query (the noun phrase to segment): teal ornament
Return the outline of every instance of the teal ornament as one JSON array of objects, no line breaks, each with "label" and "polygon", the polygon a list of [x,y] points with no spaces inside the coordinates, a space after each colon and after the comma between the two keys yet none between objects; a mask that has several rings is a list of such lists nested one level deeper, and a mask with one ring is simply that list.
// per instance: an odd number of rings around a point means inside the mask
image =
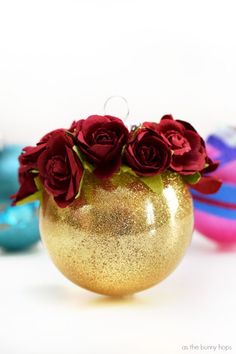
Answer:
[{"label": "teal ornament", "polygon": [[26,249],[38,242],[40,238],[38,224],[38,211],[39,203],[35,202],[24,205],[12,207],[11,205],[10,196],[16,192],[19,188],[18,179],[18,157],[22,151],[22,146],[16,145],[5,145],[0,151],[0,246],[6,250],[11,251],[18,251]]}]

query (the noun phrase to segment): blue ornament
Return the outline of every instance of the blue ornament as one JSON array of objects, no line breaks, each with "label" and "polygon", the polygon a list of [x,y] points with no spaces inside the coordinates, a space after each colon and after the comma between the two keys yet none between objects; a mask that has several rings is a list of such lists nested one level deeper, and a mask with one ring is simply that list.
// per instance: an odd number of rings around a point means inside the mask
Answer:
[{"label": "blue ornament", "polygon": [[10,196],[16,192],[19,188],[18,179],[18,157],[22,150],[22,146],[16,145],[6,145],[0,152],[0,246],[7,250],[12,251],[22,250],[28,248],[40,240],[38,224],[38,211],[39,203],[35,202],[24,205],[12,207],[11,205]]},{"label": "blue ornament", "polygon": [[17,191],[19,187],[18,180],[18,168],[19,164],[18,161],[18,157],[20,154],[23,147],[18,145],[6,145],[0,151],[0,200],[9,199],[9,197]]}]

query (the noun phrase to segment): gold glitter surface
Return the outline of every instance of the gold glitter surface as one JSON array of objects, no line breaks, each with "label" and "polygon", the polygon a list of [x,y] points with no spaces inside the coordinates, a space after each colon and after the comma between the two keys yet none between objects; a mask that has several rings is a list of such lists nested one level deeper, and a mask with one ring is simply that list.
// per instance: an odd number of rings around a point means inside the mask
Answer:
[{"label": "gold glitter surface", "polygon": [[193,227],[193,218],[192,201],[189,191],[179,175],[172,173],[166,173],[162,175],[164,190],[159,194],[154,193],[137,178],[125,173],[115,177],[111,180],[100,181],[90,174],[85,176],[80,198],[64,209],[58,207],[50,196],[45,194],[40,213],[40,227],[42,239],[54,263],[65,276],[78,285],[95,292],[108,295],[120,296],[134,293],[150,287],[159,282],[172,272],[182,257],[190,241]]}]

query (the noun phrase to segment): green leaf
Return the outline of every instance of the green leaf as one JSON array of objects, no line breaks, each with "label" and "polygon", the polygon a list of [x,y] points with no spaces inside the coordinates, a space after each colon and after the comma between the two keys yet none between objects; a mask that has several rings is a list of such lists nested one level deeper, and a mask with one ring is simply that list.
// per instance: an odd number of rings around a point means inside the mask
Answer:
[{"label": "green leaf", "polygon": [[21,200],[16,203],[17,206],[22,205],[26,203],[28,203],[33,201],[40,200],[41,202],[42,198],[42,191],[40,190],[31,195]]},{"label": "green leaf", "polygon": [[38,190],[42,190],[43,188],[43,186],[41,180],[39,176],[38,176],[34,178],[34,181],[36,186]]},{"label": "green leaf", "polygon": [[183,176],[184,181],[189,184],[196,184],[201,178],[201,174],[198,172],[195,173],[191,175],[187,175]]},{"label": "green leaf", "polygon": [[140,178],[143,183],[150,188],[153,192],[158,193],[158,194],[162,192],[163,188],[163,182],[161,176],[162,175],[153,175],[155,176],[143,177]]},{"label": "green leaf", "polygon": [[120,172],[125,173],[129,173],[130,175],[137,176],[135,172],[128,166],[123,164],[122,166],[121,164]]},{"label": "green leaf", "polygon": [[73,149],[73,150],[79,158],[82,163],[83,161],[83,157],[80,151],[76,145],[74,145],[72,149]]},{"label": "green leaf", "polygon": [[84,170],[81,178],[78,192],[75,197],[75,199],[78,199],[80,196],[82,188],[84,178],[85,172]]},{"label": "green leaf", "polygon": [[74,145],[72,149],[73,149],[73,150],[76,154],[80,160],[85,170],[88,170],[90,173],[93,172],[93,168],[94,169],[92,165],[91,164],[87,162],[85,158],[76,145]]}]

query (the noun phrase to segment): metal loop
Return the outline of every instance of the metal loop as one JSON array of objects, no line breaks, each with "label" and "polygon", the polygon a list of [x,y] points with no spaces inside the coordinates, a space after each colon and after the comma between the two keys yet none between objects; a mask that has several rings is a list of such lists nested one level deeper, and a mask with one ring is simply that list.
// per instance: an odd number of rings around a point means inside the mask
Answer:
[{"label": "metal loop", "polygon": [[123,121],[126,121],[128,117],[130,112],[129,109],[128,102],[125,97],[117,95],[113,95],[113,96],[108,97],[104,104],[104,115],[107,115],[107,108],[109,101],[111,101],[113,99],[117,99],[117,98],[122,100],[125,103],[126,107],[127,110],[125,115],[123,119]]}]

